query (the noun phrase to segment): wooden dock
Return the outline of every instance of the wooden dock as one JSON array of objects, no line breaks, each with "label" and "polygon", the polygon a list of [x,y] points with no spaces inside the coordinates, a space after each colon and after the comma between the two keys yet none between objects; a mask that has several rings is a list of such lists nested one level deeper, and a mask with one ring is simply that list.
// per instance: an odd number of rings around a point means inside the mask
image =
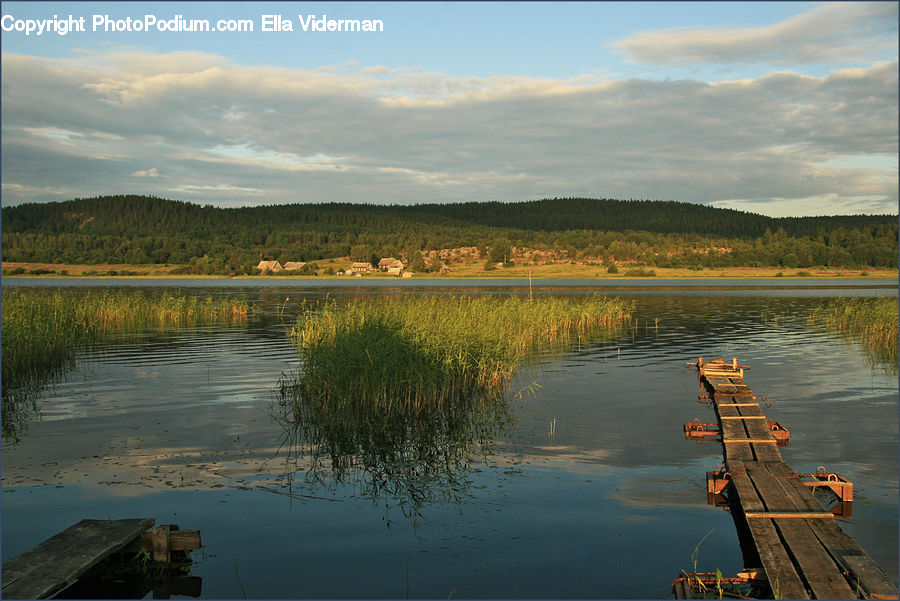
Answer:
[{"label": "wooden dock", "polygon": [[706,389],[717,416],[726,469],[721,478],[729,481],[729,503],[733,513],[740,512],[748,529],[769,585],[777,598],[804,599],[898,599],[898,590],[892,579],[841,529],[833,513],[823,508],[800,478],[783,459],[776,440],[755,396],[744,381],[744,370],[750,367],[739,365],[736,358],[730,364],[720,359],[705,363],[701,357],[697,363],[700,381]]},{"label": "wooden dock", "polygon": [[154,561],[164,564],[168,563],[172,551],[197,549],[200,545],[200,535],[198,530],[179,531],[176,526],[159,526],[150,533],[144,533],[156,522],[152,517],[114,520],[83,520],[2,565],[2,598],[27,599],[42,599],[54,595],[74,582],[91,568],[107,557],[120,550],[146,548],[151,551]]}]

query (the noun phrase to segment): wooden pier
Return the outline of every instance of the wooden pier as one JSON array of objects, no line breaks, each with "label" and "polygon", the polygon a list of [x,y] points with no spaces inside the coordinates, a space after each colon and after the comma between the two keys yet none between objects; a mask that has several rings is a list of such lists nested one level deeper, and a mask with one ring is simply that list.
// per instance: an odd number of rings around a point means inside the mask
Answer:
[{"label": "wooden pier", "polygon": [[177,526],[161,526],[154,528],[152,532],[144,532],[156,523],[152,517],[114,520],[83,520],[2,565],[2,599],[42,599],[52,596],[71,584],[91,568],[107,557],[118,551],[138,550],[143,548],[152,553],[153,561],[161,564],[169,564],[172,551],[186,551],[199,548],[201,543],[199,530],[178,530]]},{"label": "wooden pier", "polygon": [[[764,574],[776,598],[805,599],[898,599],[898,590],[893,581],[839,526],[834,513],[825,509],[812,494],[812,484],[806,485],[782,458],[778,443],[756,397],[744,381],[744,370],[750,367],[739,365],[736,358],[730,364],[720,359],[706,363],[701,357],[697,363],[699,378],[718,417],[718,431],[723,448],[725,471],[715,474],[721,489],[726,486],[731,510],[749,531]],[[849,483],[840,481],[841,488]]]}]

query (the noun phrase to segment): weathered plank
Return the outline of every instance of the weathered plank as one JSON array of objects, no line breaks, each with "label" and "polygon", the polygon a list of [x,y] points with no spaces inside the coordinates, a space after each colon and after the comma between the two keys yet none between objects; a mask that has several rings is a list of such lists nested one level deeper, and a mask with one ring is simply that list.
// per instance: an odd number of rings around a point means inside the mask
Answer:
[{"label": "weathered plank", "polygon": [[28,551],[4,563],[2,567],[2,598],[33,599],[46,598],[74,582],[79,576],[111,554],[125,546],[154,524],[154,518],[117,520],[94,520],[86,519],[55,535]]},{"label": "weathered plank", "polygon": [[763,564],[763,568],[770,586],[778,599],[809,599],[810,597],[802,581],[784,547],[781,542],[772,520],[752,520],[748,524],[757,552]]},{"label": "weathered plank", "polygon": [[750,436],[774,441],[776,444],[754,446],[754,451],[757,461],[772,462],[783,462],[782,456],[777,446],[777,441],[772,434],[768,424],[764,421],[748,422],[745,425]]},{"label": "weathered plank", "polygon": [[775,519],[774,521],[798,567],[800,572],[817,599],[854,599],[856,595],[831,557],[810,529],[805,520]]},{"label": "weathered plank", "polygon": [[752,511],[759,512],[766,511],[766,508],[759,496],[745,468],[746,463],[743,461],[733,460],[727,465],[728,471],[731,475],[731,481],[741,506],[745,511]]},{"label": "weathered plank", "polygon": [[765,512],[745,512],[745,517],[749,519],[833,519],[836,517],[830,512],[825,511],[817,512],[791,511],[784,511],[778,512],[769,511]]},{"label": "weathered plank", "polygon": [[739,438],[746,438],[746,431],[742,422],[728,421],[730,422],[721,422],[720,430],[722,431],[722,437],[723,441],[729,444],[724,444],[726,465],[730,459],[744,461],[749,461],[754,458],[753,451],[749,442],[744,444],[732,442]]},{"label": "weathered plank", "polygon": [[[774,523],[793,559],[797,570],[806,582],[815,597],[821,599],[846,599],[854,597],[853,591],[843,576],[839,568],[803,519],[784,518],[774,517]],[[776,513],[801,511],[805,509],[802,495],[812,496],[808,490],[800,491],[796,490],[784,491],[766,465],[758,463],[747,467],[748,475],[766,507],[766,511]],[[824,512],[820,506],[817,513]]]},{"label": "weathered plank", "polygon": [[[168,541],[170,551],[192,551],[201,547],[202,543],[200,530],[185,530],[175,529],[170,525]],[[153,532],[144,532],[139,538],[135,540],[122,550],[126,552],[138,552],[144,550],[151,553],[153,549]]]},{"label": "weathered plank", "polygon": [[[770,585],[780,598],[805,599],[809,598],[806,588],[785,548],[771,519],[753,519],[746,522]],[[746,466],[754,463],[733,460],[728,467],[731,474],[731,481],[739,503],[745,512],[764,512],[766,508],[750,478]]]},{"label": "weathered plank", "polygon": [[[835,519],[827,522],[819,521],[809,523],[810,528],[828,551],[836,563],[856,580],[867,598],[898,598],[898,589],[889,575],[848,535],[840,527]],[[766,466],[781,486],[798,491],[798,497],[804,501],[804,508],[812,510],[822,507],[813,495],[806,496],[799,493],[800,489],[809,490],[786,463]]]},{"label": "weathered plank", "polygon": [[[780,598],[808,599],[809,596],[803,583],[784,547],[772,520],[768,519],[746,520],[746,522],[770,585]],[[727,467],[731,475],[731,482],[740,505],[746,511],[765,512],[765,507],[750,479],[743,461],[732,460]]]}]

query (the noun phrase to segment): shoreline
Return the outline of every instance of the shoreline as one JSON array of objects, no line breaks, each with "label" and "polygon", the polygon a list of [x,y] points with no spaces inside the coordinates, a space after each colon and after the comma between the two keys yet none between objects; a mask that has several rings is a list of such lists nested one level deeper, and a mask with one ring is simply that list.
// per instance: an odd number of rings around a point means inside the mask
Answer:
[{"label": "shoreline", "polygon": [[658,274],[651,276],[631,276],[620,274],[513,274],[509,273],[492,275],[470,274],[424,274],[406,278],[384,275],[348,276],[326,275],[300,275],[284,276],[262,275],[176,274],[161,272],[120,275],[96,274],[91,275],[50,273],[36,274],[3,274],[2,278],[29,279],[84,279],[139,280],[163,279],[170,280],[263,280],[275,282],[293,280],[336,281],[363,281],[489,280],[595,280],[599,282],[610,280],[650,281],[659,280],[771,280],[775,282],[789,280],[869,280],[881,282],[898,279],[898,272],[885,273],[878,269],[876,273],[868,272],[865,276],[858,273],[818,273],[812,272],[808,274],[786,273],[782,275],[717,272],[713,270],[689,274],[670,274],[656,270]]},{"label": "shoreline", "polygon": [[[510,267],[484,271],[480,266],[464,264],[457,266],[454,272],[441,274],[422,273],[406,278],[381,273],[358,276],[316,275],[225,275],[171,274],[178,266],[107,264],[98,265],[7,262],[1,264],[4,278],[43,278],[50,279],[69,278],[126,279],[236,279],[277,281],[294,279],[305,280],[333,280],[337,281],[356,280],[443,280],[466,279],[501,280],[518,279],[547,280],[629,280],[633,281],[672,280],[719,280],[724,279],[751,280],[770,279],[778,282],[787,279],[819,280],[824,279],[871,280],[898,280],[900,273],[897,269],[840,269],[821,267],[797,268],[751,267],[727,267],[696,270],[677,268],[643,267],[656,275],[626,275],[629,266],[622,266],[619,273],[609,273],[601,266],[568,264]],[[6,272],[17,269],[50,271],[54,273],[26,273],[12,274]],[[331,265],[322,261],[326,268]]]}]

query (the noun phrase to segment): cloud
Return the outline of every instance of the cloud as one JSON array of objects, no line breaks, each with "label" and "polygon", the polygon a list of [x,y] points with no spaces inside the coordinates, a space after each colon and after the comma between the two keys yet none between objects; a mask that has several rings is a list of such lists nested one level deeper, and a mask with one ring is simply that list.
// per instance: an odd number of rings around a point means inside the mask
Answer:
[{"label": "cloud", "polygon": [[142,55],[130,50],[124,58],[113,53],[89,59],[53,59],[3,54],[2,171],[4,203],[69,198],[111,193],[144,193],[196,202],[229,205],[330,201],[390,203],[514,200],[559,196],[670,199],[704,203],[802,199],[821,198],[842,213],[860,207],[877,212],[897,212],[898,61],[840,70],[818,78],[782,70],[752,79],[719,82],[620,80],[591,76],[557,79],[517,77],[459,77],[413,69],[350,65],[312,70],[236,65],[214,56]]},{"label": "cloud", "polygon": [[898,23],[898,5],[894,2],[834,2],[820,5],[782,22],[766,26],[701,29],[682,28],[639,32],[612,44],[612,48],[627,55],[630,62],[659,64],[674,63],[741,63],[762,62],[774,65],[786,65],[835,62],[844,64],[860,60],[871,61],[885,56],[896,56]]}]

